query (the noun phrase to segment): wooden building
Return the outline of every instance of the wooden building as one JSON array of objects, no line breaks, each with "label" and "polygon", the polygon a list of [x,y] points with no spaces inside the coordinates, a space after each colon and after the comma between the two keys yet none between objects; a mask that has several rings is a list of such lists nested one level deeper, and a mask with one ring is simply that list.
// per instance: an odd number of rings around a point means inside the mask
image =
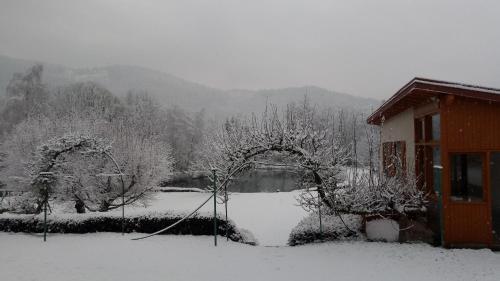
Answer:
[{"label": "wooden building", "polygon": [[419,186],[429,192],[429,204],[427,210],[427,224],[441,244],[448,247],[498,247],[500,243],[500,89],[496,89],[420,78],[415,78],[398,91],[369,117],[367,123],[381,126],[382,162],[386,171],[391,163],[387,156],[394,155],[401,156],[404,167],[409,173],[417,176]]}]

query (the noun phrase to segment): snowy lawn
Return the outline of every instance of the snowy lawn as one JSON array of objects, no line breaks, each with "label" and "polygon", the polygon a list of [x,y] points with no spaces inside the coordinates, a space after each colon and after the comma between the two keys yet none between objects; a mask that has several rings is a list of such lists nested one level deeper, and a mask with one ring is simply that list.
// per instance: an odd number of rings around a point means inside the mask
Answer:
[{"label": "snowy lawn", "polygon": [[[235,223],[237,227],[247,229],[254,234],[260,245],[286,245],[288,239],[291,231],[307,214],[297,203],[296,198],[300,191],[293,191],[291,192],[263,193],[234,193],[230,195],[230,199],[228,203],[228,215]],[[145,208],[139,207],[127,207],[126,213],[140,213],[146,211],[166,211],[170,210],[181,211],[191,211],[207,198],[210,194],[206,193],[186,192],[179,193],[175,192],[169,193],[164,193],[158,192],[155,199],[149,207]],[[199,212],[213,212],[213,204],[211,200]],[[218,212],[223,214],[224,210],[224,205],[218,205]]]},{"label": "snowy lawn", "polygon": [[[230,199],[228,203],[228,214],[230,219],[235,223],[237,227],[246,229],[253,233],[260,245],[286,245],[288,239],[291,231],[307,214],[297,203],[295,198],[299,195],[299,191],[293,191],[291,192],[261,193],[234,193],[230,194]],[[208,198],[212,194],[203,192],[154,192],[155,198],[148,207],[134,206],[127,206],[125,210],[126,217],[133,215],[138,216],[154,212],[164,213],[168,212],[181,213],[189,213],[197,207]],[[74,213],[74,202],[64,205],[52,203],[52,207],[53,213],[57,215],[61,214]],[[200,213],[209,215],[213,213],[213,201],[209,201],[199,212]],[[121,216],[121,209],[115,209],[105,214]],[[218,213],[224,218],[224,204],[218,204]],[[101,215],[102,213],[88,213],[84,216],[95,215]],[[167,225],[158,225],[158,230],[166,226]],[[77,217],[83,215],[73,214]]]},{"label": "snowy lawn", "polygon": [[157,236],[147,240],[135,241],[128,240],[140,234],[129,234],[124,237],[115,233],[102,233],[81,235],[65,234],[51,235],[46,243],[42,242],[40,237],[24,234],[0,233],[0,280],[13,281],[35,280],[46,281],[60,281],[80,280],[85,281],[116,280],[123,281],[154,280],[191,281],[201,280],[212,281],[240,281],[272,280],[299,281],[310,280],[316,281],[327,280],[399,280],[411,281],[432,280],[487,280],[496,281],[500,280],[500,255],[487,250],[446,250],[422,244],[409,244],[354,242],[334,242],[294,247],[257,247],[231,242],[220,239],[218,248],[213,247],[213,238],[209,236]]}]

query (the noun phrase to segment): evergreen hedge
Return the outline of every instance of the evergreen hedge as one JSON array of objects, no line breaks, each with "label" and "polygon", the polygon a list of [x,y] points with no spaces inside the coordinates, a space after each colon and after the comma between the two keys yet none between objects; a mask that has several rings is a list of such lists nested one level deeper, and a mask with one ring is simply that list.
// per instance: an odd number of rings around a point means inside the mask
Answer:
[{"label": "evergreen hedge", "polygon": [[[49,215],[47,221],[48,233],[70,233],[79,234],[101,232],[122,232],[122,217],[116,214],[96,213],[91,213],[87,214],[71,214]],[[184,214],[162,213],[150,213],[152,214],[134,215],[125,217],[125,232],[152,233],[157,231],[180,220]],[[11,232],[40,233],[44,231],[44,221],[43,214],[35,215],[2,214],[0,217],[0,231]],[[213,235],[213,217],[197,214],[174,227],[161,234],[189,235]],[[218,233],[225,236],[227,227],[230,240],[248,244],[255,244],[255,242],[245,230],[239,230],[232,221],[226,221],[218,216],[217,219]]]}]

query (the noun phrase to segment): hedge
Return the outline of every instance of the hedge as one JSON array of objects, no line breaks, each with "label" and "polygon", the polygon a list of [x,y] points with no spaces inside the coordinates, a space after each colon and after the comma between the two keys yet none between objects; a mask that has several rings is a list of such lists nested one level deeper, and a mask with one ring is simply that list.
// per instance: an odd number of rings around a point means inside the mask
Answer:
[{"label": "hedge", "polygon": [[[79,234],[99,232],[122,232],[122,219],[119,214],[95,213],[90,213],[86,214],[67,214],[49,215],[47,219],[48,233],[70,233]],[[125,232],[152,233],[176,222],[185,215],[182,213],[153,213],[137,215],[125,216]],[[0,231],[9,232],[42,233],[44,229],[44,219],[42,214],[34,216],[32,215],[2,214],[0,217]],[[197,214],[161,234],[192,235],[213,235],[213,217],[207,214]],[[251,234],[245,230],[237,228],[231,220],[227,221],[217,216],[218,233],[225,236],[227,227],[229,236],[232,241],[255,245],[256,243]]]}]

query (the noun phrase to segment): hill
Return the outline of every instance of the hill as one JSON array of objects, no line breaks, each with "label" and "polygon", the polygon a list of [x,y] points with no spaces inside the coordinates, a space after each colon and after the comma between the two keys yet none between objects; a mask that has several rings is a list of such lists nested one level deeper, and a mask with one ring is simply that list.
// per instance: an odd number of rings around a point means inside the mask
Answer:
[{"label": "hill", "polygon": [[[220,116],[226,116],[239,113],[246,114],[254,112],[261,112],[267,102],[281,106],[290,102],[302,100],[306,94],[313,104],[342,108],[355,108],[362,111],[369,111],[378,105],[379,101],[336,92],[313,86],[294,87],[277,89],[251,90],[224,90],[213,88],[185,80],[169,74],[141,67],[120,65],[90,68],[72,68],[48,63],[44,63],[44,80],[52,88],[76,82],[93,81],[102,85],[118,96],[124,96],[129,90],[146,91],[157,99],[162,105],[169,106],[177,105],[191,111],[198,111],[204,108],[213,115]],[[36,62],[13,58],[0,55],[0,95],[4,94],[7,85],[14,72],[23,72]]]}]

